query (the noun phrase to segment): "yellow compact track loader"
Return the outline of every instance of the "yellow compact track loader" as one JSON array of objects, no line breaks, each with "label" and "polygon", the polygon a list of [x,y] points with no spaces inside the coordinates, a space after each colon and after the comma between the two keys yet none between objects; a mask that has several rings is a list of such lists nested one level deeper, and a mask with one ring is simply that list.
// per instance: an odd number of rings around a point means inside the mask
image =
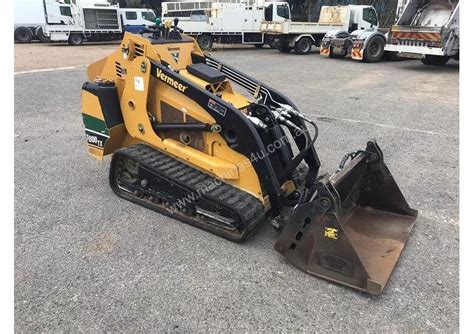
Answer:
[{"label": "yellow compact track loader", "polygon": [[[118,196],[233,241],[241,241],[254,232],[261,223],[269,222],[281,233],[274,247],[297,267],[311,274],[373,294],[381,294],[400,255],[415,221],[417,212],[410,208],[385,164],[382,152],[375,140],[369,141],[365,148],[345,155],[337,171],[331,176],[319,173],[320,162],[314,146],[318,133],[317,125],[301,113],[289,99],[270,87],[202,52],[194,39],[182,34],[175,21],[174,26],[168,23],[165,29],[146,29],[142,36],[126,33],[118,51],[88,67],[89,80],[82,87],[82,112],[89,153],[101,161],[105,155],[112,155],[109,180],[111,188]],[[315,130],[310,132],[307,125]]]}]

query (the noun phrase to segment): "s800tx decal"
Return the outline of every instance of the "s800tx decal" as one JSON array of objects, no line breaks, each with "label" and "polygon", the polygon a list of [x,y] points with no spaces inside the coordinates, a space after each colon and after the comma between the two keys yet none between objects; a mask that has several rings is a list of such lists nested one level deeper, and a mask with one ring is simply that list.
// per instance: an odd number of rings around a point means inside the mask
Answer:
[{"label": "s800tx decal", "polygon": [[94,117],[87,114],[83,113],[83,120],[85,127],[86,139],[89,145],[93,146],[97,148],[103,149],[106,142],[110,137],[108,128],[107,127],[105,121]]},{"label": "s800tx decal", "polygon": [[109,138],[109,136],[106,136],[102,134],[100,134],[88,129],[85,130],[86,135],[86,139],[89,145],[94,146],[98,148],[103,149],[106,142]]}]

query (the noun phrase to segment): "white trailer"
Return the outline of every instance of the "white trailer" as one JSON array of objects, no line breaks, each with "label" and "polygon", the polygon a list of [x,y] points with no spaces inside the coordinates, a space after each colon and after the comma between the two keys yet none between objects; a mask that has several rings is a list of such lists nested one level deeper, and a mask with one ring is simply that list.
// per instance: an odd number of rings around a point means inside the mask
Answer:
[{"label": "white trailer", "polygon": [[388,34],[385,50],[394,52],[404,57],[421,59],[422,63],[428,65],[444,65],[452,58],[459,61],[460,46],[459,13],[459,0],[411,0],[406,5],[396,25],[392,26]]},{"label": "white trailer", "polygon": [[190,2],[162,2],[162,19],[165,20],[179,18],[179,24],[184,33],[196,38],[202,49],[211,49],[214,42],[226,44],[252,44],[258,47],[263,46],[267,41],[264,34],[261,30],[262,21],[267,20],[271,20],[279,22],[290,19],[290,12],[288,3],[284,2],[266,2],[262,0],[258,0],[251,2],[243,0],[220,0],[209,2],[200,1]]},{"label": "white trailer", "polygon": [[51,25],[69,24],[71,19],[70,15],[70,6],[66,4],[60,3],[54,0],[15,0],[14,31],[14,38],[17,43],[28,43],[34,40],[38,39],[43,42],[47,42],[48,38],[44,35],[41,27],[46,24]]},{"label": "white trailer", "polygon": [[277,44],[280,52],[287,53],[294,49],[295,53],[300,54],[309,54],[313,45],[319,46],[324,36],[331,31],[346,31],[365,30],[376,31],[378,24],[377,15],[373,6],[357,5],[349,5],[347,6],[322,6],[318,22],[293,22],[290,20],[285,20],[281,22],[266,21],[262,22],[262,32],[276,36],[274,39]]}]

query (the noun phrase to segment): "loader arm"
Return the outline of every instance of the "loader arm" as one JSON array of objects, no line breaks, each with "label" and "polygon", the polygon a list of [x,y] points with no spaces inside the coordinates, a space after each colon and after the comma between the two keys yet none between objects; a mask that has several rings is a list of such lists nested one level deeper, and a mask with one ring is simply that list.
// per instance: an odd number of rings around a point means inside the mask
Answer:
[{"label": "loader arm", "polygon": [[[299,112],[299,110],[293,102],[280,92],[232,67],[209,56],[206,56],[199,59],[208,65],[223,73],[234,83],[243,88],[262,103],[270,107],[280,107],[282,104],[287,105]],[[319,169],[321,164],[314,146],[312,146],[305,156],[305,161],[308,166],[310,174],[314,180],[319,173]],[[289,128],[290,131],[299,149],[304,150],[306,143],[304,136],[298,136],[293,128]],[[291,115],[291,121],[305,131],[309,131],[303,119],[297,116]]]}]

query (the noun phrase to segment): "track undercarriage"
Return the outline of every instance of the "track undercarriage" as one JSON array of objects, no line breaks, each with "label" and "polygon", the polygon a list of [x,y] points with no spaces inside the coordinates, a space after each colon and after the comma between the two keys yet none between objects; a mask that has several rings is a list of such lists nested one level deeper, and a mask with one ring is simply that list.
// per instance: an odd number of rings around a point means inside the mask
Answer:
[{"label": "track undercarriage", "polygon": [[171,157],[167,156],[144,144],[140,144],[122,150],[116,151],[113,157],[110,170],[110,184],[115,193],[121,197],[192,225],[197,226],[222,237],[235,241],[244,240],[265,218],[264,206],[255,198],[246,193],[204,173]]}]

